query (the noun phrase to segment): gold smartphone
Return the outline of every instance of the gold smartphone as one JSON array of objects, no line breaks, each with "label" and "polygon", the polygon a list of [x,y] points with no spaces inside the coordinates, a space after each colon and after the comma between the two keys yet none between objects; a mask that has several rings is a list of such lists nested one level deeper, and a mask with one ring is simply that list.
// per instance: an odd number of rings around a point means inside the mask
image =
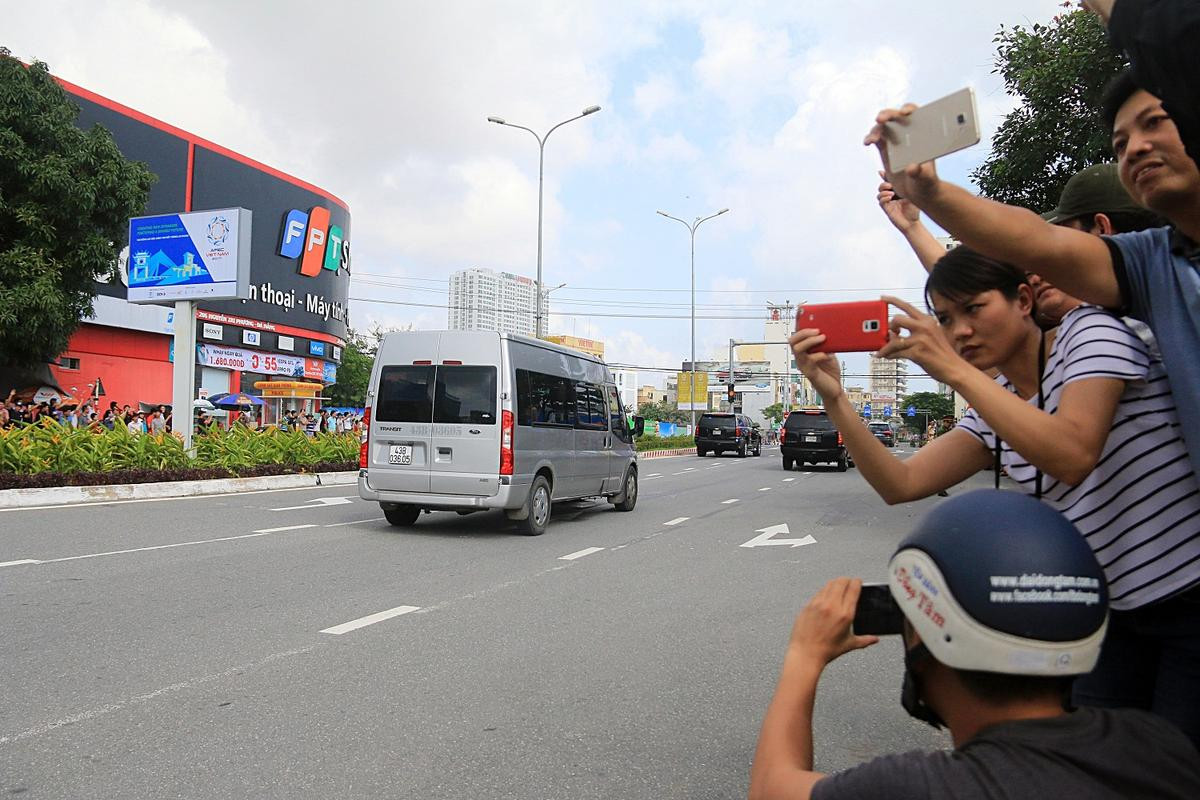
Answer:
[{"label": "gold smartphone", "polygon": [[884,126],[890,172],[897,172],[911,165],[934,160],[978,143],[980,136],[974,91],[968,87],[916,109],[907,119],[907,123],[889,122]]}]

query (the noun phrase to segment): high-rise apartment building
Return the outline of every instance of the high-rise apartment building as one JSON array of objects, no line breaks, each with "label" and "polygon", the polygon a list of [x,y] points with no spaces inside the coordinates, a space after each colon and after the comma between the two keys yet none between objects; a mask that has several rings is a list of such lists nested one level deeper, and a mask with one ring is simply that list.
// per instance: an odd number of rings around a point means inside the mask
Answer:
[{"label": "high-rise apartment building", "polygon": [[[450,279],[448,327],[453,330],[488,330],[534,336],[536,323],[535,314],[536,282],[528,277],[481,268],[473,268],[453,273]],[[546,319],[549,307],[547,296],[542,294],[542,316]]]},{"label": "high-rise apartment building", "polygon": [[872,395],[877,398],[890,398],[894,401],[907,393],[908,362],[902,359],[892,359],[878,358],[872,355],[870,359],[870,387]]}]

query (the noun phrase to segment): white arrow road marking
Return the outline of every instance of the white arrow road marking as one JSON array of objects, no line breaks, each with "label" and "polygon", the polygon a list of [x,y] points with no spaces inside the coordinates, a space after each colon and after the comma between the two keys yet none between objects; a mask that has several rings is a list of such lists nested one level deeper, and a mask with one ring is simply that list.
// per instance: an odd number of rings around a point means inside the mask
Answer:
[{"label": "white arrow road marking", "polygon": [[[318,507],[351,504],[358,497],[354,496],[347,496],[345,497],[329,497],[315,498],[304,505],[276,508],[270,510],[276,512],[283,511],[313,509]],[[320,505],[312,505],[315,503]]]},{"label": "white arrow road marking", "polygon": [[677,525],[690,519],[689,517],[680,517],[663,523],[663,525],[668,526],[672,526]]},{"label": "white arrow road marking", "polygon": [[751,540],[738,546],[752,549],[759,546],[782,545],[791,546],[793,548],[816,543],[816,541],[811,535],[807,535],[802,538],[786,538],[776,539],[772,538],[777,534],[786,534],[790,533],[788,525],[783,523],[756,530],[760,535]]},{"label": "white arrow road marking", "polygon": [[380,612],[325,629],[319,632],[335,635],[340,635],[398,616],[420,610],[420,607],[408,606],[402,606]]},{"label": "white arrow road marking", "polygon": [[598,547],[590,547],[558,558],[561,560],[566,560],[571,561],[598,552],[602,551],[606,548]]}]

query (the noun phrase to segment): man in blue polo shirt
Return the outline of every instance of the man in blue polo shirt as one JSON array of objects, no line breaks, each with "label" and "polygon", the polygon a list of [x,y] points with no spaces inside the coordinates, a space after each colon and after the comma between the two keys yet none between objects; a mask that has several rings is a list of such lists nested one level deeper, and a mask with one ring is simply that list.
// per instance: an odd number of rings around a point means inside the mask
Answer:
[{"label": "man in blue polo shirt", "polygon": [[[889,182],[959,241],[981,253],[1038,274],[1068,294],[1147,322],[1157,338],[1181,419],[1192,420],[1200,417],[1200,266],[1200,170],[1186,152],[1176,128],[1159,99],[1139,87],[1128,69],[1115,78],[1106,92],[1104,105],[1122,184],[1139,204],[1156,212],[1169,221],[1169,227],[1099,238],[1064,226],[1050,225],[1032,211],[984,199],[938,178],[933,161],[893,171],[887,161],[884,123],[904,124],[916,106],[881,111],[864,143],[879,145]],[[1195,470],[1200,474],[1200,426],[1189,424],[1180,426]]]}]

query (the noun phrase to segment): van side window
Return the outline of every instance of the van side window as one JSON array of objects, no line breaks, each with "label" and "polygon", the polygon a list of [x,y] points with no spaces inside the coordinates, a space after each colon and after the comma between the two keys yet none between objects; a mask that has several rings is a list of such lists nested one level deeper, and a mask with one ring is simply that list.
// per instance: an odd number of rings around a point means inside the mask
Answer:
[{"label": "van side window", "polygon": [[607,408],[601,388],[591,384],[579,383],[575,385],[576,393],[576,404],[577,412],[575,428],[594,430],[607,430]]},{"label": "van side window", "polygon": [[381,371],[377,397],[374,407],[374,418],[379,421],[390,422],[409,422],[428,423],[432,421],[433,413],[434,366],[385,366]]},{"label": "van side window", "polygon": [[497,400],[496,383],[497,371],[495,366],[438,366],[437,371],[433,422],[484,425],[496,425],[496,406]]},{"label": "van side window", "polygon": [[573,426],[575,417],[575,400],[572,382],[565,378],[519,369],[517,375],[518,425],[560,425]]},{"label": "van side window", "polygon": [[606,389],[611,430],[615,437],[622,441],[632,442],[632,435],[622,405],[615,386],[607,386]]}]

